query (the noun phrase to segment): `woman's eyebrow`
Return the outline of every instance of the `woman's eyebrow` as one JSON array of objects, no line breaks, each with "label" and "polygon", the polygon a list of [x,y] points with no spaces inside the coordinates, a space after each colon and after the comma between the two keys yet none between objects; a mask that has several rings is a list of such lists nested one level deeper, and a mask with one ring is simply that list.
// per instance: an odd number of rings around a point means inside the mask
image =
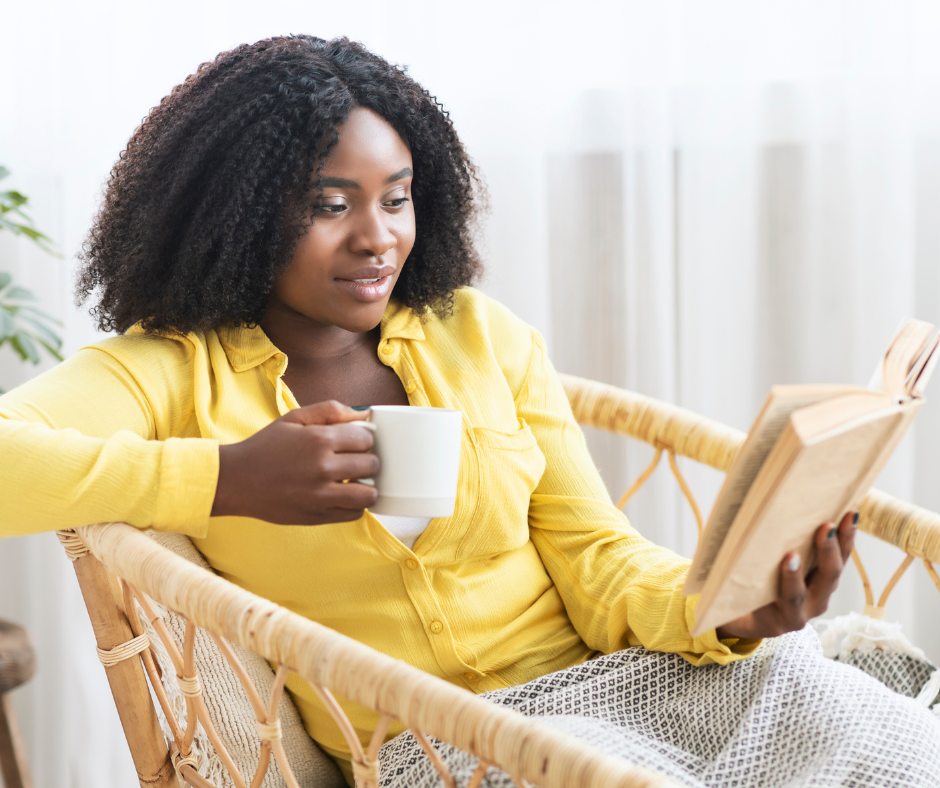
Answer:
[{"label": "woman's eyebrow", "polygon": [[346,188],[357,189],[361,188],[359,183],[355,181],[347,179],[335,177],[323,177],[320,182],[321,188]]},{"label": "woman's eyebrow", "polygon": [[[362,188],[357,181],[338,177],[325,176],[320,180],[320,188],[337,188],[358,189]],[[389,184],[407,177],[413,176],[413,171],[410,167],[406,167],[386,178],[386,183]]]},{"label": "woman's eyebrow", "polygon": [[413,176],[413,171],[410,167],[406,167],[392,175],[387,179],[386,183],[390,184],[398,180],[408,177]]}]

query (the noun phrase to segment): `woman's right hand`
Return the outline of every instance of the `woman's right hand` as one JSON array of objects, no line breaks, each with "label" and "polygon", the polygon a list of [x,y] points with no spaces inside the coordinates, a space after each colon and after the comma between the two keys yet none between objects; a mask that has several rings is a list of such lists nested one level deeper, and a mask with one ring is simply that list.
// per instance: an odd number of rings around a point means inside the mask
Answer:
[{"label": "woman's right hand", "polygon": [[375,487],[344,480],[374,477],[380,467],[378,457],[369,451],[373,445],[373,433],[354,422],[364,420],[367,414],[334,401],[327,401],[292,410],[244,441],[219,447],[219,478],[211,515],[251,517],[279,524],[313,525],[356,520],[377,500]]}]

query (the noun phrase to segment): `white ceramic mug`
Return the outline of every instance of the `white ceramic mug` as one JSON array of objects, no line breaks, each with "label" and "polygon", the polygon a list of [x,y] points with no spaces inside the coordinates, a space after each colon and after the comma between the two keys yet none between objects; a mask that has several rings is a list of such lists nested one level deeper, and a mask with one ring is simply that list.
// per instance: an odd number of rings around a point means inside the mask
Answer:
[{"label": "white ceramic mug", "polygon": [[440,408],[405,406],[375,406],[370,409],[368,420],[360,423],[374,432],[375,441],[373,450],[380,459],[380,470],[373,479],[358,479],[360,483],[374,484],[379,494],[376,504],[369,509],[372,513],[399,516],[426,517],[447,517],[453,515],[457,486],[462,428],[462,412]]}]

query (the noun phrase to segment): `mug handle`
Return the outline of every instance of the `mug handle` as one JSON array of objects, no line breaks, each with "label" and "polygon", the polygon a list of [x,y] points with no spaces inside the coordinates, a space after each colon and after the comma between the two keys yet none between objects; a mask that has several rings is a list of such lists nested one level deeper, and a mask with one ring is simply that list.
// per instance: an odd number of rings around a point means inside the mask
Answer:
[{"label": "mug handle", "polygon": [[[376,434],[377,426],[374,422],[364,421],[357,421],[358,426],[362,426]],[[375,482],[373,478],[362,478],[360,479],[350,480],[359,483],[375,487]]]}]

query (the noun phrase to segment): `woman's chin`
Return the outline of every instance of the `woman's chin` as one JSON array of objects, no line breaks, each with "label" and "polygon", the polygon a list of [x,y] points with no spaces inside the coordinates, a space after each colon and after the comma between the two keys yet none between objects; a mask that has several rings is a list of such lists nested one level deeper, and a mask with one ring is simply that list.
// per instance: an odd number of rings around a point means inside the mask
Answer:
[{"label": "woman's chin", "polygon": [[372,331],[382,322],[387,302],[369,304],[369,308],[361,308],[346,311],[341,315],[337,315],[333,325],[351,333],[364,333]]}]

